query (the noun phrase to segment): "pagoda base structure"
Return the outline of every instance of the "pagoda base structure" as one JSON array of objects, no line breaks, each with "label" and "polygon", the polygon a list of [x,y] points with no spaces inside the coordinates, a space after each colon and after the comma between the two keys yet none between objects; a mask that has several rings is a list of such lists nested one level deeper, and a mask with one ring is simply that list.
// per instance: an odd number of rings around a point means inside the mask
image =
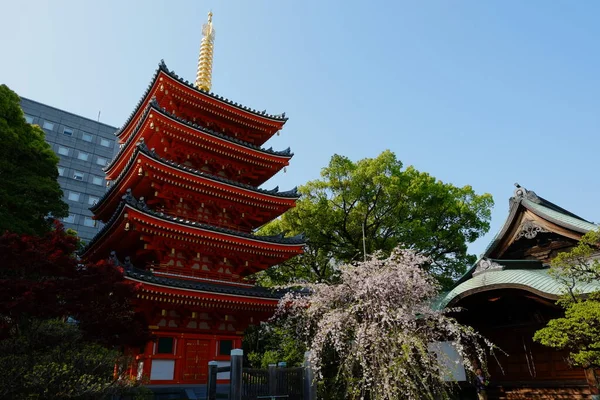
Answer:
[{"label": "pagoda base structure", "polygon": [[[142,271],[128,270],[126,278],[141,283],[142,289],[138,295],[137,308],[151,324],[150,329],[156,340],[147,343],[142,352],[135,357],[136,361],[137,375],[149,379],[149,383],[154,385],[185,384],[207,384],[208,362],[214,360],[221,366],[229,365],[230,351],[234,348],[240,348],[244,330],[249,326],[265,321],[272,315],[278,301],[278,295],[261,288],[250,285],[228,285],[204,282],[194,282],[161,277]],[[218,379],[225,383],[229,378],[228,373],[220,373]]]}]

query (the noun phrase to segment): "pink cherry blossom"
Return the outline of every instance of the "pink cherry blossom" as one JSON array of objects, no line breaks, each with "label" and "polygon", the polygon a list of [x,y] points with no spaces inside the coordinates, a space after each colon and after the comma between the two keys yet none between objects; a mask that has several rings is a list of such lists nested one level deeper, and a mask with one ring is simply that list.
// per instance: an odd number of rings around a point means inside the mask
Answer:
[{"label": "pink cherry blossom", "polygon": [[451,343],[461,357],[467,370],[472,370],[477,366],[485,367],[486,355],[494,346],[470,327],[461,325],[447,314],[449,310],[437,310],[434,305],[439,292],[437,282],[421,268],[428,263],[428,259],[408,250],[397,249],[387,258],[374,256],[368,261],[341,267],[340,283],[331,285],[319,283],[304,285],[302,291],[288,292],[280,302],[276,316],[304,342],[310,351],[310,360],[315,370],[316,379],[322,379],[324,353],[333,350],[339,359],[339,374],[346,382],[347,392],[340,397],[351,399],[367,399],[375,400],[441,398],[447,397],[451,384],[445,382],[448,372],[445,362],[429,349],[431,344],[442,341]]}]

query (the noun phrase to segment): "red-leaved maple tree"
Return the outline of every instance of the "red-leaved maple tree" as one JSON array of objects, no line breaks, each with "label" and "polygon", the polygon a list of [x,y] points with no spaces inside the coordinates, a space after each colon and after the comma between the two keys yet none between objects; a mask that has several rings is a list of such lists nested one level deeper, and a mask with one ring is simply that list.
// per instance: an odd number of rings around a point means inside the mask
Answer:
[{"label": "red-leaved maple tree", "polygon": [[69,318],[76,321],[86,339],[109,346],[139,346],[150,338],[146,323],[143,316],[134,312],[132,301],[139,289],[137,285],[125,279],[121,268],[104,261],[93,264],[81,264],[75,255],[78,242],[77,237],[67,234],[60,223],[55,223],[55,229],[41,237],[17,234],[6,232],[0,236],[0,318],[0,338],[16,333],[21,325],[32,319]]}]

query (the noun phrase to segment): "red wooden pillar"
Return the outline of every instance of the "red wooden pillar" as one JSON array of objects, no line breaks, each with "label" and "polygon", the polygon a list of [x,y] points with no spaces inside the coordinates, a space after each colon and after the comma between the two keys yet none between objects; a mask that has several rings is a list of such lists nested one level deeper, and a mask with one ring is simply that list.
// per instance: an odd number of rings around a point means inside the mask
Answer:
[{"label": "red wooden pillar", "polygon": [[183,381],[183,369],[185,345],[185,338],[183,332],[177,337],[175,338],[177,342],[174,349],[175,353],[174,378],[175,382],[179,384]]},{"label": "red wooden pillar", "polygon": [[151,368],[152,357],[154,346],[154,342],[152,341],[148,341],[145,347],[145,350],[143,355],[141,356],[140,361],[143,361],[143,376],[148,378],[149,379],[150,378]]}]

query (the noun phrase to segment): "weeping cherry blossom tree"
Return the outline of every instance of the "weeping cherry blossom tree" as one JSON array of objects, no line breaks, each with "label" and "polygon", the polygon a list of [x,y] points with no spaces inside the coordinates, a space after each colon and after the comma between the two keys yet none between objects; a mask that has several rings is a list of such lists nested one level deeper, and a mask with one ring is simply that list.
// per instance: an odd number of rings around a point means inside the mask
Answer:
[{"label": "weeping cherry blossom tree", "polygon": [[387,258],[373,257],[368,261],[342,267],[340,284],[309,284],[300,292],[288,292],[280,303],[276,317],[302,340],[310,351],[310,361],[314,367],[317,380],[332,379],[337,382],[325,382],[325,386],[331,387],[337,384],[339,398],[380,400],[397,399],[433,399],[448,398],[452,385],[444,379],[448,376],[447,364],[430,347],[436,342],[451,342],[462,359],[467,370],[485,366],[486,355],[494,346],[469,327],[461,325],[447,314],[448,310],[436,310],[432,305],[439,294],[439,289],[435,280],[423,270],[429,260],[408,250],[397,249]]}]

